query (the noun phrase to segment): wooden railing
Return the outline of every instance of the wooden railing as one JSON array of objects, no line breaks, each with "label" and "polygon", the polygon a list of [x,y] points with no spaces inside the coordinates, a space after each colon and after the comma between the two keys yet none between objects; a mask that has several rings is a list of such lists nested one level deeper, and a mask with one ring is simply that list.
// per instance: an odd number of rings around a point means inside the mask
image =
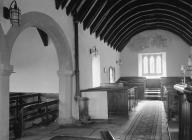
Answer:
[{"label": "wooden railing", "polygon": [[11,95],[10,98],[10,112],[15,114],[14,116],[18,117],[18,113],[21,108],[25,106],[37,103],[40,103],[41,101],[41,97],[40,93],[36,93],[38,94],[33,94],[23,95],[25,94],[19,95]]},{"label": "wooden railing", "polygon": [[[20,111],[19,112],[19,116],[15,127],[17,127],[17,129],[15,133],[18,136],[16,137],[21,137],[24,130],[32,127],[38,124],[34,124],[33,122],[38,119],[39,124],[43,124],[47,125],[48,123],[53,121],[57,118],[58,114],[58,106],[59,100],[53,100],[51,101],[43,102],[29,105],[22,107]],[[33,124],[29,126],[31,127],[26,127],[26,125],[24,125],[28,122],[30,122]]]},{"label": "wooden railing", "polygon": [[[39,122],[46,124],[51,121],[55,120],[57,118],[58,114],[58,99],[47,99],[47,101],[42,100],[42,98],[46,98],[39,93],[25,93],[27,94],[19,93],[13,93],[11,94],[10,95],[10,132],[13,132],[16,138],[21,137],[23,131],[26,129],[25,124],[26,123],[31,121],[32,122],[38,119],[39,119],[38,123]],[[32,126],[34,125],[29,125]]]},{"label": "wooden railing", "polygon": [[15,128],[14,128],[17,124],[19,117],[19,112],[22,107],[33,104],[40,103],[41,101],[41,95],[39,93],[35,94],[25,94],[19,93],[17,94],[13,93],[15,94],[10,94],[10,120],[9,118],[10,122],[10,131],[14,131]]}]

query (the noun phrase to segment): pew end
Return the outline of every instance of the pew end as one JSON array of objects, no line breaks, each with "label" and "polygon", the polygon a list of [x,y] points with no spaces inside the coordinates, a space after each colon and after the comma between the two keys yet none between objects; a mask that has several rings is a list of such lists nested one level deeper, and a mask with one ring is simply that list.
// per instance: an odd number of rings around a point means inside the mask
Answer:
[{"label": "pew end", "polygon": [[115,139],[111,132],[107,130],[103,130],[105,131],[100,131],[101,139],[102,140],[115,140]]}]

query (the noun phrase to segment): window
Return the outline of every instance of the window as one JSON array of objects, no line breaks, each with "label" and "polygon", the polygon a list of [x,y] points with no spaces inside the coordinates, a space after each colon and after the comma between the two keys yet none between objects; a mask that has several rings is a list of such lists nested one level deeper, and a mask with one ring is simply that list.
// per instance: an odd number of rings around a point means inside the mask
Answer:
[{"label": "window", "polygon": [[157,68],[156,72],[157,74],[161,74],[162,72],[162,62],[161,64],[162,58],[159,56],[157,56],[156,61],[156,70]]},{"label": "window", "polygon": [[148,72],[148,58],[146,56],[143,58],[143,62],[144,74],[147,74]]},{"label": "window", "polygon": [[92,55],[92,86],[95,87],[96,87],[100,86],[101,81],[100,72],[100,57],[97,53],[97,55]]},{"label": "window", "polygon": [[115,81],[115,68],[111,67],[109,67],[109,83],[114,83]]},{"label": "window", "polygon": [[147,78],[159,78],[163,76],[166,76],[166,56],[165,52],[160,52],[162,53],[145,53],[139,54],[139,76],[143,76]]}]

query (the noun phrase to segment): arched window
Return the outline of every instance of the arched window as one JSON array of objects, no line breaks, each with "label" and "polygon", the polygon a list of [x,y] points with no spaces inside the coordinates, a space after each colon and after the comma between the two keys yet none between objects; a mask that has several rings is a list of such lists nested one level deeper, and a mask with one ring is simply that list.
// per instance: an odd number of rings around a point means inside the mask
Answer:
[{"label": "arched window", "polygon": [[97,87],[100,86],[101,81],[100,72],[100,56],[98,55],[93,55],[92,58],[92,81],[93,87]]},{"label": "arched window", "polygon": [[114,83],[115,81],[115,68],[114,68],[110,66],[109,69],[109,83]]},{"label": "arched window", "polygon": [[142,53],[138,55],[138,57],[139,71],[138,69],[139,76],[143,76],[147,78],[156,78],[165,77],[166,75],[166,54],[165,52],[162,52],[158,53]]},{"label": "arched window", "polygon": [[161,61],[161,57],[159,56],[157,56],[156,59],[156,73],[160,74],[161,72],[162,74],[162,66],[160,65],[162,65]]},{"label": "arched window", "polygon": [[154,56],[150,56],[150,65],[149,63],[150,68],[150,72],[151,74],[155,73],[155,67],[154,60]]},{"label": "arched window", "polygon": [[148,57],[146,55],[143,59],[143,65],[144,71],[143,69],[145,75],[146,74],[148,73]]}]

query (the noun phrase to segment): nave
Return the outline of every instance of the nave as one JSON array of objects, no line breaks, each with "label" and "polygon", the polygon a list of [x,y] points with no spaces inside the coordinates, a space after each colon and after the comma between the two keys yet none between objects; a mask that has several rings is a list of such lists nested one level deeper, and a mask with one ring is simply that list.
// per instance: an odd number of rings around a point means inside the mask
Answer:
[{"label": "nave", "polygon": [[168,131],[166,116],[163,103],[162,101],[154,100],[142,100],[138,104],[135,108],[134,107],[128,117],[122,116],[113,116],[106,120],[94,120],[88,124],[84,124],[76,123],[72,125],[66,126],[59,126],[53,123],[46,127],[39,127],[35,128],[25,131],[22,138],[17,140],[32,140],[36,139],[41,140],[59,140],[68,139],[72,140],[79,139],[96,140],[101,139],[101,131],[109,131],[115,140],[168,140],[170,139]]}]

